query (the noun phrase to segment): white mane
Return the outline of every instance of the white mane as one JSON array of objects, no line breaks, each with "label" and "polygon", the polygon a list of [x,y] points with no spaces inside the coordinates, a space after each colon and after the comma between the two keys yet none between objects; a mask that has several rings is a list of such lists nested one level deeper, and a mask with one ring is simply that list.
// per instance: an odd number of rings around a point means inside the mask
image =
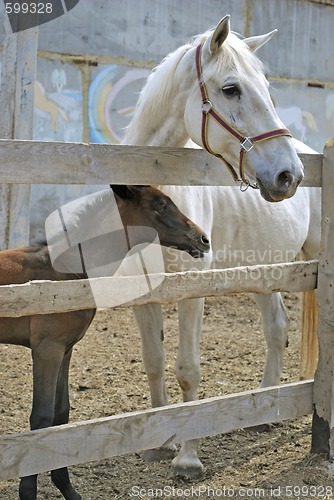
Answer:
[{"label": "white mane", "polygon": [[144,123],[150,123],[152,117],[166,114],[162,108],[163,104],[169,104],[172,91],[174,92],[172,82],[175,71],[180,61],[185,54],[193,45],[187,44],[180,47],[175,51],[166,56],[160,64],[152,70],[140,94],[136,107],[133,119],[127,128],[126,134],[123,142],[127,144],[127,138],[133,129],[137,130]]}]

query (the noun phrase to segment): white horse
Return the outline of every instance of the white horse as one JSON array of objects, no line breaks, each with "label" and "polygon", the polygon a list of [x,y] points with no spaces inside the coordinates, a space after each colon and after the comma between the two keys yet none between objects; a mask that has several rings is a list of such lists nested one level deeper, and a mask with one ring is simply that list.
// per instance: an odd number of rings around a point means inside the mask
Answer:
[{"label": "white horse", "polygon": [[[303,167],[296,153],[293,142],[274,110],[261,64],[253,52],[270,39],[273,33],[241,40],[230,31],[228,15],[212,30],[197,37],[168,56],[151,74],[142,92],[132,121],[125,136],[124,144],[184,146],[189,138],[225,160],[234,176],[239,177],[231,165],[239,164],[239,174],[246,187],[256,181],[261,190],[248,189],[243,193],[236,187],[186,187],[164,186],[163,190],[171,195],[185,213],[203,226],[212,242],[212,249],[200,263],[175,250],[165,251],[166,268],[170,271],[216,267],[222,268],[246,264],[281,262],[292,260],[303,247],[309,257],[317,248],[317,234],[304,245],[319,213],[313,213],[310,208],[313,195],[310,190],[300,189],[294,194],[303,174]],[[196,399],[200,376],[199,345],[203,313],[204,299],[192,299],[179,302],[179,345],[176,364],[176,374],[185,401]],[[162,313],[160,304],[135,307],[135,315],[141,332],[143,357],[150,388],[152,405],[157,406],[168,404],[165,380]],[[288,320],[279,292],[271,295],[256,295],[255,300],[262,314],[264,333],[269,347],[261,386],[276,385],[279,381],[288,326]],[[172,462],[173,472],[193,477],[201,474],[203,467],[197,456],[197,439],[182,444],[180,451]],[[171,448],[145,451],[145,458],[159,460],[171,454]],[[264,199],[272,201],[285,200],[280,203],[269,203]]]}]

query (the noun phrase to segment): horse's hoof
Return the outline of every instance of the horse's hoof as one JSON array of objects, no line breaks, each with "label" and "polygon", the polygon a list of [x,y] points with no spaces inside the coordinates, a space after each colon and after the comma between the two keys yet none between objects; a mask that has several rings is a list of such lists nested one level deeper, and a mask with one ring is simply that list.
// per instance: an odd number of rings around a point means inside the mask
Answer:
[{"label": "horse's hoof", "polygon": [[204,468],[202,464],[198,458],[193,456],[191,460],[180,460],[178,456],[172,461],[171,467],[171,471],[173,476],[179,476],[191,479],[198,479],[202,477],[204,473]]},{"label": "horse's hoof", "polygon": [[175,445],[170,447],[164,447],[153,449],[143,451],[140,455],[142,459],[148,462],[158,462],[162,461],[171,460],[175,457],[176,449]]}]

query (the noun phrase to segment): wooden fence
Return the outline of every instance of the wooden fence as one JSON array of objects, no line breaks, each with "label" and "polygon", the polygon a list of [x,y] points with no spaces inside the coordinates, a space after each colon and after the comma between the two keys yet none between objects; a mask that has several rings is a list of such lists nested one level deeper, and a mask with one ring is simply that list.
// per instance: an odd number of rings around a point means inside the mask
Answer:
[{"label": "wooden fence", "polygon": [[[319,261],[278,264],[269,267],[279,269],[280,281],[268,279],[268,266],[252,266],[234,269],[166,274],[160,286],[149,294],[123,306],[152,302],[174,302],[188,297],[211,296],[234,292],[308,291],[318,288],[320,304],[319,339],[319,365],[314,384],[310,381],[302,382],[165,407],[4,436],[0,440],[0,480],[38,473],[64,466],[77,464],[156,447],[169,443],[215,435],[236,429],[293,418],[314,412],[313,450],[331,455],[334,449],[332,408],[334,303],[333,299],[334,281],[333,209],[334,185],[334,143],[328,143],[322,155],[300,155],[307,171],[302,186],[323,186],[323,250]],[[87,183],[97,184],[116,183],[141,184],[145,183],[191,185],[233,185],[233,181],[217,159],[200,150],[170,148],[56,143],[10,140],[0,140],[0,183],[14,184],[18,178],[21,184],[40,183],[70,184]],[[0,286],[0,316],[18,316],[89,308],[96,306],[87,280],[63,282],[38,281],[20,285]],[[95,278],[110,288],[127,277]]]},{"label": "wooden fence", "polygon": [[334,0],[308,0],[314,3],[322,4],[327,5],[334,6]]}]

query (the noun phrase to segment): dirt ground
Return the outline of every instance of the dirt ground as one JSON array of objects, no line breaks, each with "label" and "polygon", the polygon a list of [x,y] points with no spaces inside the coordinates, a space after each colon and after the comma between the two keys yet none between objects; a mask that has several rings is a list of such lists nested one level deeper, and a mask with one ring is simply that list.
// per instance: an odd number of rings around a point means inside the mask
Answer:
[{"label": "dirt ground", "polygon": [[[146,463],[135,454],[69,468],[73,483],[84,500],[103,500],[137,498],[293,498],[330,498],[334,488],[334,468],[310,455],[311,429],[311,417],[305,417],[273,426],[267,432],[257,433],[243,430],[202,440],[199,455],[205,467],[204,478],[192,481],[171,477],[168,462]],[[100,311],[84,339],[75,347],[70,376],[71,406],[71,421],[100,417],[149,407],[149,394],[141,359],[139,335],[131,310],[116,309],[111,311]],[[205,312],[201,354],[202,376],[200,398],[232,393],[257,387],[262,373],[265,348],[259,315],[255,306],[249,297],[244,295],[207,300]],[[0,350],[1,391],[0,426],[3,433],[27,430],[31,401],[31,359],[28,349],[1,345]],[[286,353],[282,382],[296,381],[299,377],[299,296],[287,295],[285,301],[291,321],[289,344]],[[180,395],[173,373],[177,341],[177,316],[175,306],[166,306],[165,311],[165,340],[167,356],[167,375],[171,403],[179,401]],[[48,474],[41,474],[39,480],[39,499],[50,500],[63,498],[51,484]],[[0,483],[0,500],[12,500],[18,498],[18,479]]]}]

